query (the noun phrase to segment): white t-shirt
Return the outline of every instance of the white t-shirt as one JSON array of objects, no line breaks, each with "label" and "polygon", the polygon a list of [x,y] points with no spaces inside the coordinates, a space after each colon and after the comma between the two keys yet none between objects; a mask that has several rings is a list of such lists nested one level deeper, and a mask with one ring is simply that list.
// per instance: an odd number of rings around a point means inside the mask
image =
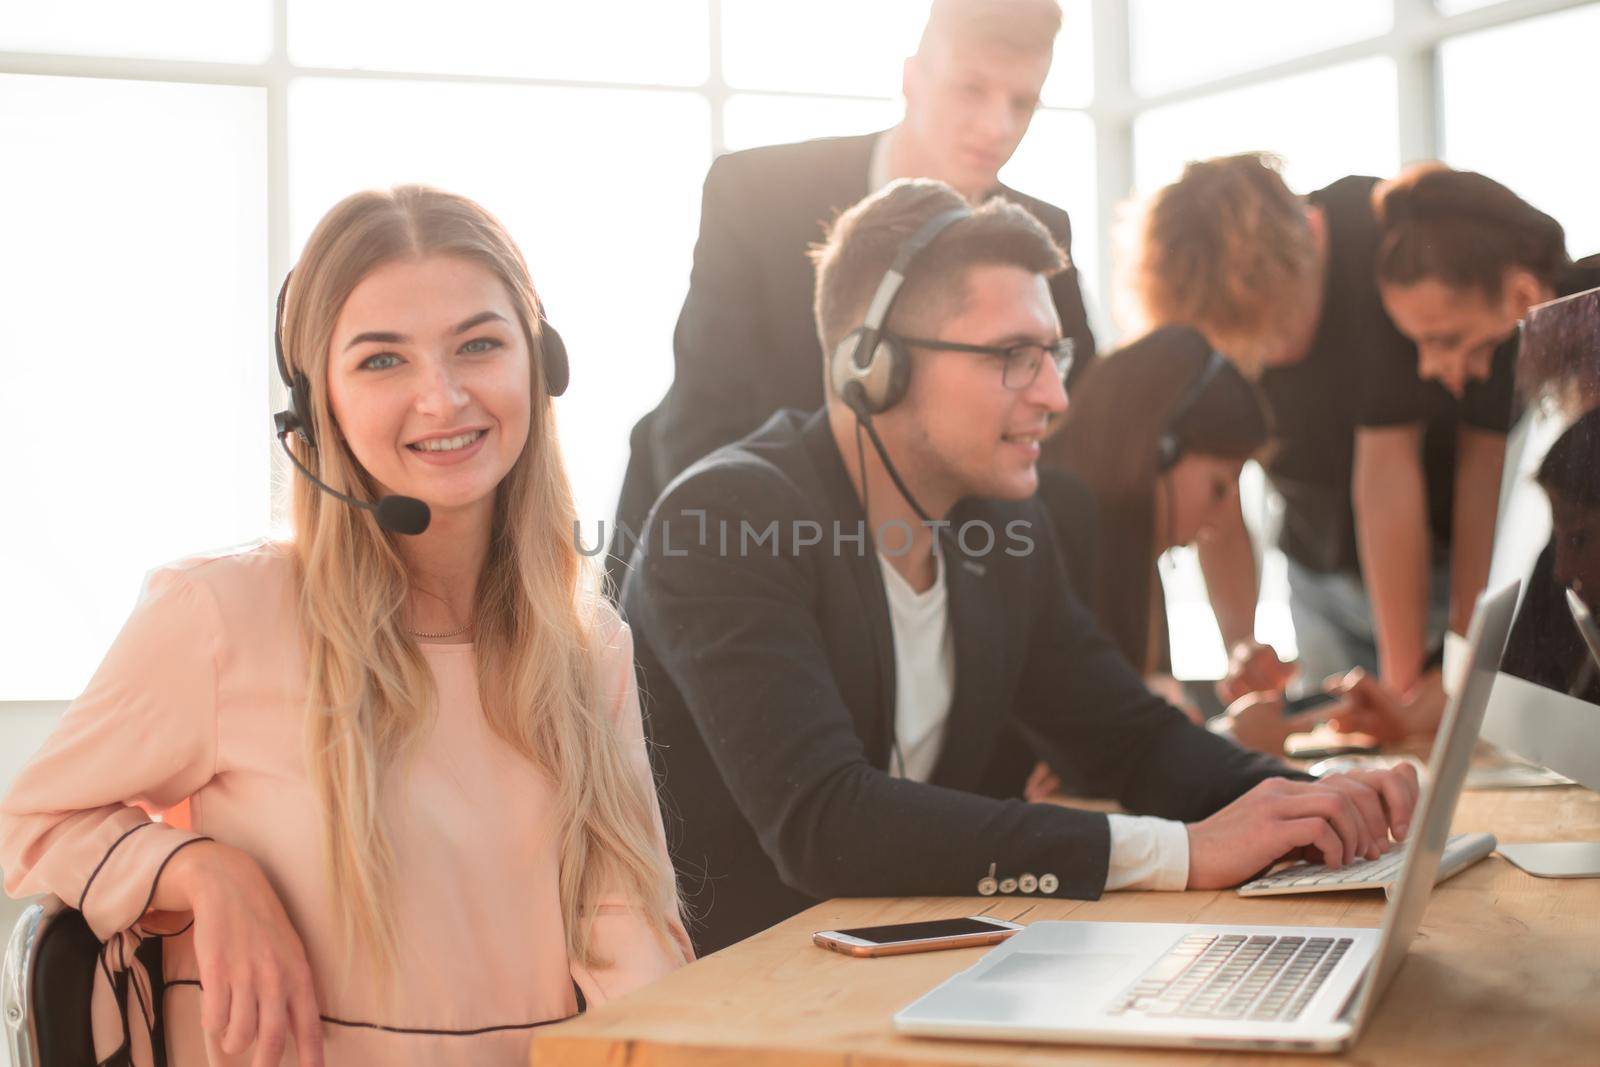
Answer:
[{"label": "white t-shirt", "polygon": [[895,662],[895,750],[890,753],[890,774],[925,782],[930,779],[942,747],[955,687],[955,666],[953,642],[948,620],[945,569],[942,554],[935,553],[936,576],[932,587],[918,594],[887,558],[878,554],[890,613]]}]

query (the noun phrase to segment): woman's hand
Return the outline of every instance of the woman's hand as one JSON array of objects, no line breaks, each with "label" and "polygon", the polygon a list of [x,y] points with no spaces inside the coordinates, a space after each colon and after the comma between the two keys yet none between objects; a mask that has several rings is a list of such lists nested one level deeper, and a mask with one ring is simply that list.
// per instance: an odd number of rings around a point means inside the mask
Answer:
[{"label": "woman's hand", "polygon": [[278,1067],[288,1038],[293,1033],[299,1067],[320,1067],[323,1063],[322,1031],[311,971],[301,942],[278,897],[255,861],[242,851],[214,841],[202,841],[178,851],[160,877],[152,907],[162,911],[190,911],[194,920],[193,936],[202,993],[201,1027],[231,1056],[255,1046],[252,1067]]},{"label": "woman's hand", "polygon": [[1284,715],[1284,700],[1281,693],[1258,692],[1248,694],[1234,701],[1223,715],[1207,724],[1212,731],[1230,737],[1242,747],[1281,756],[1285,742],[1291,734],[1313,730],[1326,716],[1326,709],[1314,709],[1290,716]]},{"label": "woman's hand", "polygon": [[1430,734],[1437,729],[1445,703],[1440,671],[1434,670],[1423,676],[1403,697],[1397,695],[1362,669],[1355,668],[1329,686],[1331,691],[1340,693],[1343,699],[1337,704],[1325,710],[1331,724],[1340,732],[1368,734],[1381,741],[1393,741],[1416,735]]},{"label": "woman's hand", "polygon": [[1282,692],[1299,672],[1296,664],[1283,662],[1271,646],[1249,640],[1238,642],[1230,651],[1227,675],[1217,683],[1218,697],[1225,703],[1231,703],[1248,694],[1258,692]]},{"label": "woman's hand", "polygon": [[1061,781],[1046,762],[1039,761],[1030,774],[1024,787],[1023,798],[1029,802],[1043,802],[1061,792]]}]

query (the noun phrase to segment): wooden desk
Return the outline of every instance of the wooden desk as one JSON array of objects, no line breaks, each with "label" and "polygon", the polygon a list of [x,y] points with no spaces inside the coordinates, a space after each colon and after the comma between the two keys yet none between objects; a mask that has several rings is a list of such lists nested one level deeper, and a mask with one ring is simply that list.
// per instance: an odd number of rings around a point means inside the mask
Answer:
[{"label": "wooden desk", "polygon": [[[1306,1057],[935,1040],[896,1035],[892,1014],[980,956],[980,949],[869,959],[852,959],[813,947],[809,935],[817,930],[990,912],[1002,918],[1096,920],[1378,926],[1385,906],[1380,894],[1354,892],[1246,899],[1229,892],[1113,893],[1098,902],[996,898],[841,899],[827,902],[580,1019],[542,1030],[533,1039],[534,1067],[770,1067],[877,1067],[955,1064],[1171,1063],[1307,1064]],[[1600,880],[1535,880],[1494,854],[1436,889],[1410,954],[1353,1053],[1335,1061],[1359,1064],[1571,1064],[1600,1062]],[[1505,840],[1600,839],[1600,794],[1572,787],[1462,794],[1454,831],[1492,831]]]}]

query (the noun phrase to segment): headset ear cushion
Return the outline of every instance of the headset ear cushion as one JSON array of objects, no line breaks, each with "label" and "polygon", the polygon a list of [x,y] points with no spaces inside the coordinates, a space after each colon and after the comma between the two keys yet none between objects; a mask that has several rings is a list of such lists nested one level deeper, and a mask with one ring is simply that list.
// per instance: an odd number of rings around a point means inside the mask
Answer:
[{"label": "headset ear cushion", "polygon": [[540,350],[547,391],[551,397],[558,397],[564,394],[570,381],[570,368],[567,350],[562,337],[549,321],[542,319],[540,326]]},{"label": "headset ear cushion", "polygon": [[316,447],[312,418],[310,383],[303,371],[295,370],[289,385],[289,407],[294,423],[293,429],[307,444]]},{"label": "headset ear cushion", "polygon": [[903,399],[908,389],[911,370],[910,354],[897,339],[885,337],[879,344],[875,359],[883,361],[886,368],[884,394],[878,408],[880,412],[892,407]]},{"label": "headset ear cushion", "polygon": [[1156,469],[1158,474],[1163,474],[1170,470],[1179,461],[1181,450],[1181,443],[1175,434],[1169,430],[1161,435],[1158,439],[1156,449]]}]

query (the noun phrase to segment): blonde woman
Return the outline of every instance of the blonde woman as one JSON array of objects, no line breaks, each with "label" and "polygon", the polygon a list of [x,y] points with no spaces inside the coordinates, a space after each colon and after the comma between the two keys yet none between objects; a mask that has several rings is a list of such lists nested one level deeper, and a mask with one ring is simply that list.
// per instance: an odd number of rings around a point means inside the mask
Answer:
[{"label": "blonde woman", "polygon": [[333,208],[313,233],[287,287],[280,330],[287,375],[305,377],[296,401],[307,434],[292,441],[295,458],[333,489],[365,502],[402,494],[426,504],[432,520],[414,537],[387,532],[373,515],[295,479],[293,538],[159,568],[98,672],[0,806],[0,857],[10,894],[52,893],[80,909],[105,948],[93,1006],[97,1052],[149,1063],[149,983],[131,953],[140,938],[164,936],[166,1042],[172,1064],[524,1063],[531,1029],[650,982],[689,957],[642,734],[629,631],[598,595],[573,541],[574,509],[550,401],[553,345],[522,257],[498,221],[467,199],[415,186],[354,195]]}]

